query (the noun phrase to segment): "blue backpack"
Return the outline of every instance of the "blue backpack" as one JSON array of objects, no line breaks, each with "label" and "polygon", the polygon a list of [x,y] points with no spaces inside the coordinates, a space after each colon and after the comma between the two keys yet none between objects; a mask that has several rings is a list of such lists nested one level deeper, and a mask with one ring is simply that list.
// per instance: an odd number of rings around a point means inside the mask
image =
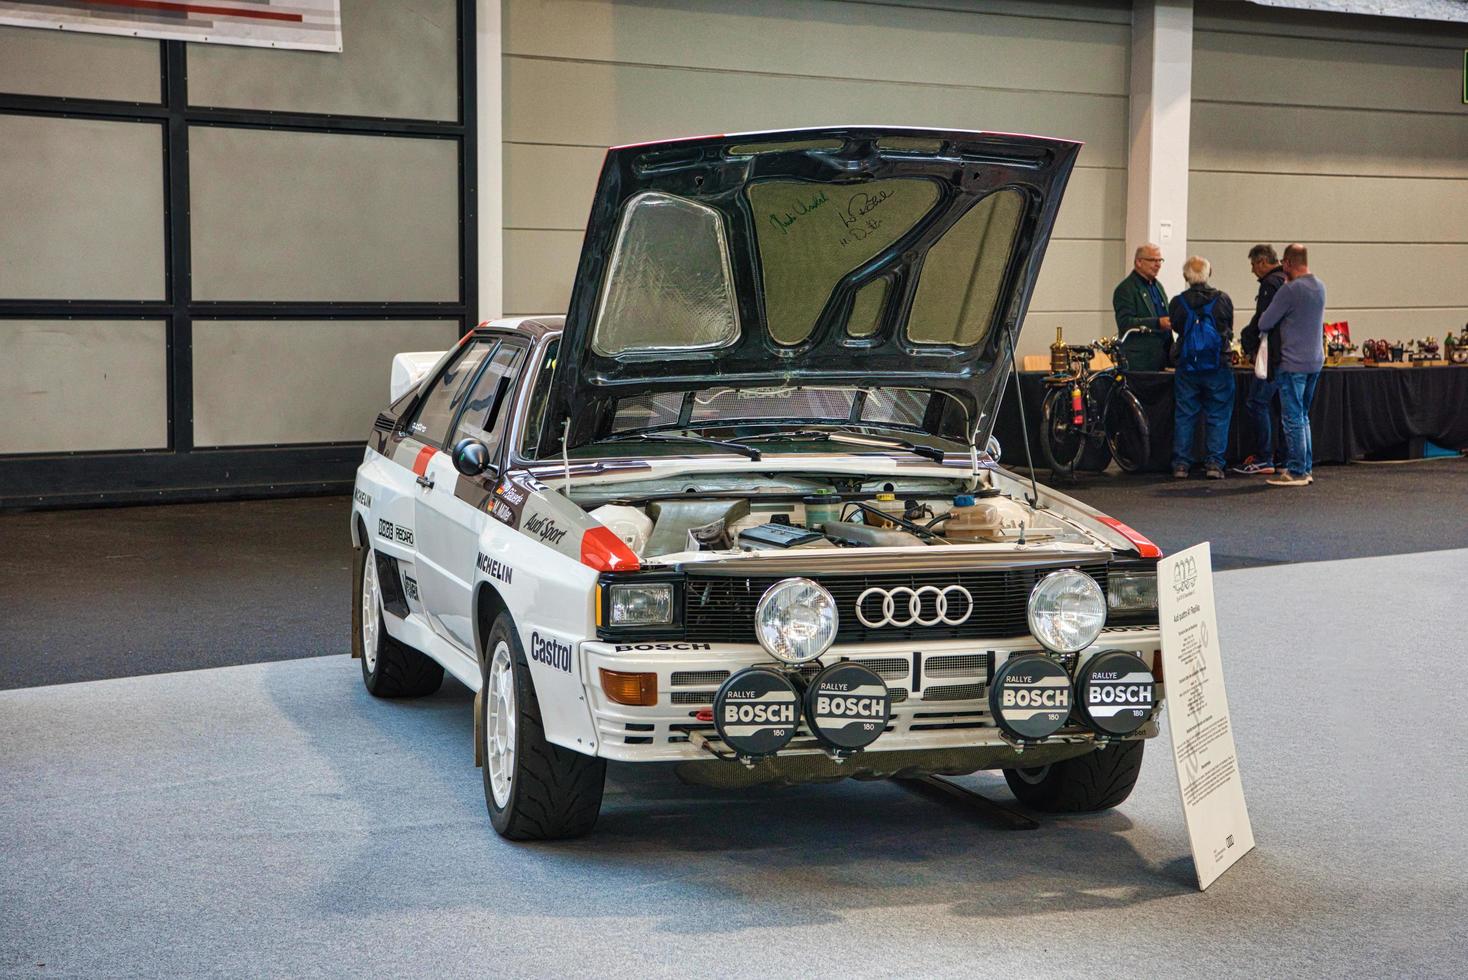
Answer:
[{"label": "blue backpack", "polygon": [[1213,315],[1213,309],[1219,297],[1215,297],[1200,308],[1193,308],[1184,301],[1183,306],[1187,309],[1187,320],[1183,326],[1176,367],[1179,371],[1204,372],[1218,369],[1221,363],[1222,335],[1218,332]]}]

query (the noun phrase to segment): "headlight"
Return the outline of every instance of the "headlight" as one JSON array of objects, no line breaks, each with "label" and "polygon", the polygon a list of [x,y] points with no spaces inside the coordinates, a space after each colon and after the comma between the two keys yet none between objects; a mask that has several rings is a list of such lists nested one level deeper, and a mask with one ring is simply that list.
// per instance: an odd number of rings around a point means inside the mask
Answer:
[{"label": "headlight", "polygon": [[757,605],[755,621],[757,641],[773,657],[785,664],[798,665],[818,658],[830,647],[836,636],[838,621],[836,604],[830,593],[816,582],[803,578],[789,578],[776,583],[765,592]]},{"label": "headlight", "polygon": [[1155,569],[1113,569],[1108,574],[1107,600],[1110,615],[1125,615],[1157,611],[1157,581]]},{"label": "headlight", "polygon": [[667,625],[673,623],[673,585],[669,583],[651,583],[647,584],[614,584],[609,587],[609,626],[644,626]]},{"label": "headlight", "polygon": [[1031,593],[1028,606],[1028,621],[1032,634],[1048,649],[1061,653],[1078,652],[1095,640],[1105,623],[1107,601],[1098,584],[1089,576],[1074,569],[1064,569],[1047,575],[1037,583]]}]

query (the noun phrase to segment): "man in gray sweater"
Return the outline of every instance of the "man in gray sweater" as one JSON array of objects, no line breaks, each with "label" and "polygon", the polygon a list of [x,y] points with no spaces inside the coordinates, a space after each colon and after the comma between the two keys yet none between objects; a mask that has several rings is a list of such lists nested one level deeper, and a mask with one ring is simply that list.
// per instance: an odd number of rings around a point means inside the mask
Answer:
[{"label": "man in gray sweater", "polygon": [[1278,290],[1268,308],[1259,319],[1259,332],[1269,337],[1270,345],[1280,345],[1281,357],[1277,374],[1287,454],[1286,470],[1266,482],[1276,486],[1307,486],[1313,482],[1312,448],[1309,412],[1324,361],[1323,330],[1326,293],[1324,284],[1309,271],[1307,248],[1301,244],[1291,244],[1284,250],[1283,269],[1288,282]]}]

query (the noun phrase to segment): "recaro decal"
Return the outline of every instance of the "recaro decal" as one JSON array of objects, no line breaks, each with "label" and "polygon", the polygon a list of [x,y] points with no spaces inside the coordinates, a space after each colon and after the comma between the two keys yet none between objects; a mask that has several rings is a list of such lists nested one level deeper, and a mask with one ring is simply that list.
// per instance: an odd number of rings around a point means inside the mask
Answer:
[{"label": "recaro decal", "polygon": [[377,528],[378,536],[410,547],[414,545],[414,535],[411,529],[393,523],[385,519],[379,518]]}]

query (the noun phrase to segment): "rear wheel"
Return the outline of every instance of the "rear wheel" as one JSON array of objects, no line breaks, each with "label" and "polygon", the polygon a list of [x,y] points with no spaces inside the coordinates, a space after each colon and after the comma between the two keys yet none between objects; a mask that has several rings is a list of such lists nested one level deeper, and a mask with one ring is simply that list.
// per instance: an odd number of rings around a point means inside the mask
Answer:
[{"label": "rear wheel", "polygon": [[375,553],[369,546],[356,550],[356,582],[353,624],[353,655],[360,658],[364,683],[369,693],[382,698],[419,697],[434,693],[442,685],[443,667],[433,659],[390,636],[386,629],[382,607],[382,596]]},{"label": "rear wheel", "polygon": [[599,814],[605,779],[605,761],[553,745],[546,740],[538,702],[527,663],[509,614],[500,614],[489,632],[482,681],[483,782],[486,801],[494,829],[510,840],[546,840],[582,836],[591,830]]},{"label": "rear wheel", "polygon": [[1119,388],[1112,391],[1105,405],[1103,420],[1107,444],[1113,458],[1122,470],[1129,473],[1141,471],[1146,465],[1150,456],[1150,427],[1140,402],[1129,389]]},{"label": "rear wheel", "polygon": [[1006,769],[1004,774],[1011,791],[1022,804],[1034,810],[1056,813],[1092,812],[1113,808],[1128,798],[1139,776],[1145,742],[1136,740],[1117,743],[1081,756],[1046,766],[1028,769]]},{"label": "rear wheel", "polygon": [[1054,475],[1064,478],[1072,475],[1086,447],[1087,441],[1082,429],[1074,425],[1069,387],[1055,387],[1048,392],[1042,402],[1041,435],[1040,444],[1045,461]]}]

